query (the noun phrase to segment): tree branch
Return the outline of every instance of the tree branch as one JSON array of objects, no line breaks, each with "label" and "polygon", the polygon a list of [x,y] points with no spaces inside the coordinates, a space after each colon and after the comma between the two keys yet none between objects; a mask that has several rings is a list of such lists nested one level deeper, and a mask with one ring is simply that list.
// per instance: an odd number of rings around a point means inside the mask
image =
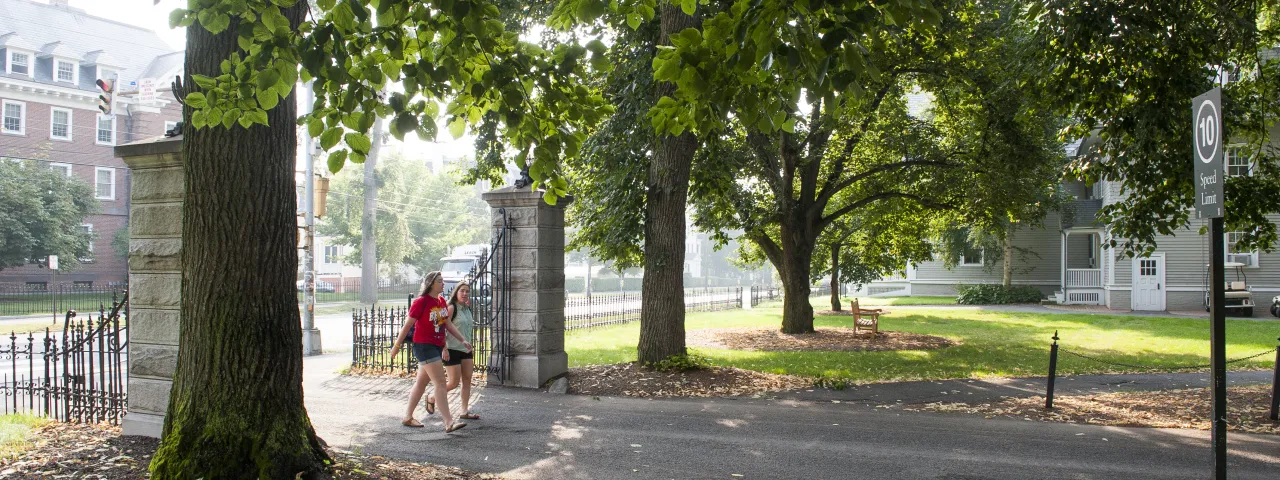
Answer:
[{"label": "tree branch", "polygon": [[883,192],[871,195],[845,206],[829,215],[822,218],[819,223],[818,230],[823,229],[835,220],[857,209],[865,206],[877,201],[894,198],[901,198],[914,200],[926,208],[943,209],[952,209],[957,208],[953,205],[936,202],[932,200],[918,195],[901,192],[892,191],[890,192]]}]

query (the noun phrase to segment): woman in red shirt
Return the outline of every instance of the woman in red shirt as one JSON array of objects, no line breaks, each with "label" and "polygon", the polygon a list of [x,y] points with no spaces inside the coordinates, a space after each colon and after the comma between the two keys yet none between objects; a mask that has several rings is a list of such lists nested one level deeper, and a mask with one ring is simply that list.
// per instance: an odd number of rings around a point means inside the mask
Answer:
[{"label": "woman in red shirt", "polygon": [[[429,380],[434,386],[435,398],[446,399],[440,403],[440,411],[448,433],[464,428],[467,424],[460,422],[454,423],[447,400],[446,380],[442,359],[448,359],[448,352],[445,348],[445,337],[446,331],[465,343],[468,352],[471,347],[451,323],[447,303],[442,296],[443,284],[441,273],[437,271],[428,274],[424,279],[422,291],[411,305],[406,322],[397,338],[391,353],[392,359],[397,355],[408,333],[413,330],[413,352],[418,362],[416,381],[410,393],[408,409],[402,420],[403,425],[411,427],[424,427],[414,417],[414,411],[422,396]],[[428,413],[434,413],[434,405],[428,401]]]}]

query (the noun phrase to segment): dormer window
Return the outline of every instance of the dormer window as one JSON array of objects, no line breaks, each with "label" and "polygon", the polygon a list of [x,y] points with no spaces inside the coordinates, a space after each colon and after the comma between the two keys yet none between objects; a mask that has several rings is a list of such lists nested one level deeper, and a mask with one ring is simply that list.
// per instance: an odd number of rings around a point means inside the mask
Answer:
[{"label": "dormer window", "polygon": [[114,80],[119,73],[115,70],[103,67],[98,67],[97,72],[98,72],[97,79],[110,80]]},{"label": "dormer window", "polygon": [[31,74],[31,55],[24,52],[11,51],[9,55],[8,70],[7,70],[9,74],[18,74],[30,76]]},{"label": "dormer window", "polygon": [[58,82],[77,83],[77,65],[73,62],[54,59],[55,67],[54,80]]}]

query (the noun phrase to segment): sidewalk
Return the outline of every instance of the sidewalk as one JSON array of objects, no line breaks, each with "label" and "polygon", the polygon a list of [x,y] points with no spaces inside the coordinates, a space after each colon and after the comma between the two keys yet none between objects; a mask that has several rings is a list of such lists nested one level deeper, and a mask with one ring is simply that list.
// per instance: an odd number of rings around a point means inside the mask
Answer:
[{"label": "sidewalk", "polygon": [[[445,435],[438,415],[427,417],[421,408],[416,411],[427,427],[414,429],[399,425],[411,383],[410,379],[343,377],[335,373],[350,360],[346,354],[307,357],[303,372],[308,412],[317,433],[333,447],[406,460],[457,466],[472,470],[501,473],[505,478],[877,478],[1020,479],[1044,476],[1058,478],[1204,479],[1210,462],[1208,433],[1190,430],[1125,428],[988,419],[874,408],[882,402],[922,403],[959,394],[968,397],[1042,394],[1043,379],[969,380],[869,385],[841,391],[821,390],[781,393],[775,398],[648,399],[555,395],[540,391],[492,386],[475,391],[474,411],[483,417],[453,435]],[[1229,436],[1232,479],[1273,479],[1280,466],[1280,437],[1234,433]],[[1195,386],[1195,374],[1086,376],[1060,379],[1061,391],[1104,391]],[[1242,372],[1241,380],[1255,379],[1262,372]]]}]

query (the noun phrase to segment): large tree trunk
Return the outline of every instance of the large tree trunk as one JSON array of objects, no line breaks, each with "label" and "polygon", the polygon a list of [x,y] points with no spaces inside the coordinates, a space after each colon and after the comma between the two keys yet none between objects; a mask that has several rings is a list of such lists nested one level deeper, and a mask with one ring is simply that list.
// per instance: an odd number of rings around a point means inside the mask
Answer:
[{"label": "large tree trunk", "polygon": [[[656,362],[674,355],[686,355],[684,320],[683,269],[685,257],[685,217],[691,162],[698,146],[696,136],[687,132],[677,136],[659,134],[650,166],[646,205],[645,236],[645,269],[642,283],[641,306],[641,329],[638,347],[638,362]],[[699,25],[694,17],[686,14],[677,6],[664,3],[661,13],[661,44],[670,45],[669,37],[688,28],[695,28]],[[676,85],[664,81],[657,88],[659,97],[673,94]]]},{"label": "large tree trunk", "polygon": [[[268,113],[270,126],[194,129],[189,122],[193,109],[184,108],[184,155],[186,195],[183,207],[182,289],[179,352],[161,444],[150,465],[154,479],[288,478],[318,474],[328,459],[311,425],[303,403],[301,326],[294,284],[297,269],[294,167],[296,151],[296,104],[293,94]],[[236,20],[216,37],[198,26],[187,30],[184,84],[194,87],[193,74],[220,75],[219,65],[236,47]],[[295,28],[303,18],[304,3],[283,10]]]},{"label": "large tree trunk", "polygon": [[830,288],[832,311],[839,312],[842,310],[839,295],[839,273],[840,269],[839,260],[839,253],[842,246],[838,243],[831,245],[831,277]]},{"label": "large tree trunk", "polygon": [[810,275],[815,239],[805,234],[796,232],[789,225],[782,225],[782,264],[780,270],[784,292],[784,298],[782,332],[790,334],[814,333],[814,312],[809,300],[810,292]]},{"label": "large tree trunk", "polygon": [[363,166],[363,208],[361,226],[361,289],[360,298],[362,303],[369,304],[377,303],[378,298],[378,270],[376,238],[376,212],[377,192],[376,171],[378,154],[382,141],[382,131],[384,119],[380,117],[375,121],[370,151]]},{"label": "large tree trunk", "polygon": [[1007,288],[1011,286],[1013,269],[1013,232],[1011,228],[1005,233],[1003,242],[1002,275],[1002,285]]}]

